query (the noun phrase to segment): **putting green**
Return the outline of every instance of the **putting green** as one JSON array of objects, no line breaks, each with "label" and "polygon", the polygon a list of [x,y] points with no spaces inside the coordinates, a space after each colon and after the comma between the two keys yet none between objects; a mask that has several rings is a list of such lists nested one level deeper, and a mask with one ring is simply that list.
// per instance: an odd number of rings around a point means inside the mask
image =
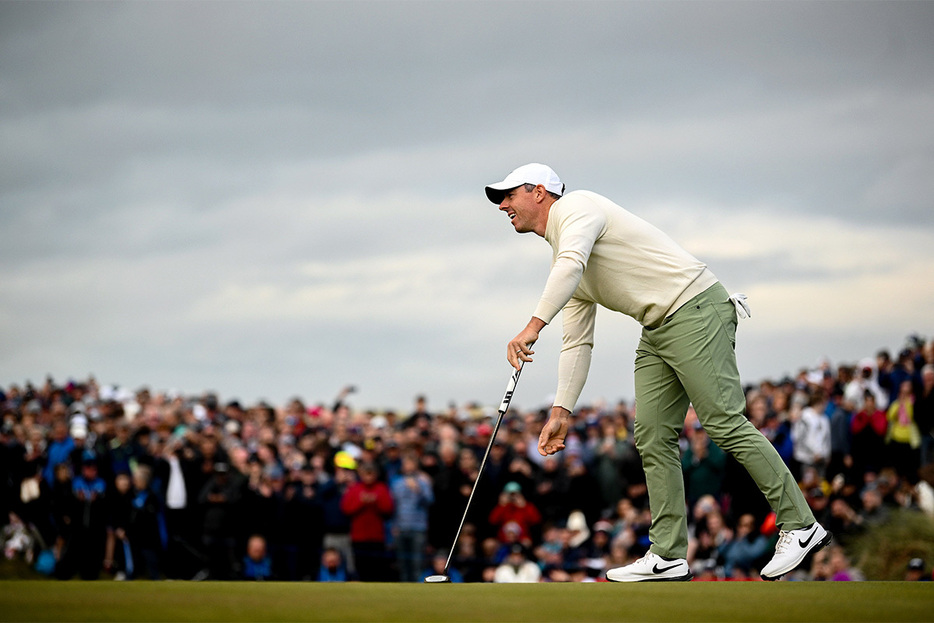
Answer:
[{"label": "putting green", "polygon": [[877,582],[847,583],[811,582],[664,583],[658,584],[542,584],[526,585],[249,583],[8,581],[0,583],[0,621],[410,621],[805,621],[930,621],[934,615],[934,583]]}]

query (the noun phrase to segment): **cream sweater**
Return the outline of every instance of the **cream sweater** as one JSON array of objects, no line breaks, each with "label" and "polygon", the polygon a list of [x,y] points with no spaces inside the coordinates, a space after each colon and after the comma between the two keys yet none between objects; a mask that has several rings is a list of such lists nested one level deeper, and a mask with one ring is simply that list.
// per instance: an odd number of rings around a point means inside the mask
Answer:
[{"label": "cream sweater", "polygon": [[562,309],[564,330],[562,351],[559,360],[558,387],[554,404],[572,411],[583,388],[590,365],[597,304],[632,317],[645,327],[655,328],[687,301],[716,283],[717,279],[709,269],[657,228],[600,195],[587,191],[573,191],[551,205],[544,236],[553,249],[552,268],[534,315],[549,324]]}]

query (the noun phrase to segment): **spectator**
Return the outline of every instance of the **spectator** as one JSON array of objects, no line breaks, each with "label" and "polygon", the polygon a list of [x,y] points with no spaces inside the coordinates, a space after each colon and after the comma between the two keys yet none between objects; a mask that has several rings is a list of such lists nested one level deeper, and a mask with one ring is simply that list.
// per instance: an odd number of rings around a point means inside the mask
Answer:
[{"label": "spectator", "polygon": [[239,570],[239,563],[235,557],[236,535],[233,524],[242,498],[242,486],[239,475],[231,474],[230,466],[222,461],[213,465],[213,475],[204,486],[199,495],[199,502],[204,510],[203,520],[202,539],[208,564],[207,573],[210,578],[216,580],[228,580],[235,576]]},{"label": "spectator", "polygon": [[570,510],[567,506],[567,495],[570,489],[570,484],[566,469],[563,464],[564,456],[551,455],[543,458],[542,468],[538,471],[534,491],[534,496],[543,521],[554,521],[567,516]]},{"label": "spectator", "polygon": [[536,563],[528,559],[526,548],[519,544],[514,544],[511,549],[505,561],[496,568],[493,582],[498,583],[537,583],[541,578],[541,570]]},{"label": "spectator", "polygon": [[72,485],[75,507],[72,517],[73,531],[70,549],[72,549],[81,579],[88,580],[97,580],[102,569],[106,539],[106,484],[98,474],[98,461],[96,456],[88,450],[83,458],[80,475],[75,478]]},{"label": "spectator", "polygon": [[931,581],[932,579],[931,573],[926,572],[926,562],[921,558],[916,557],[911,559],[907,564],[904,576],[904,581]]},{"label": "spectator", "polygon": [[686,493],[688,504],[692,506],[702,497],[706,495],[719,496],[722,485],[727,455],[714,443],[710,439],[698,422],[696,427],[690,439],[689,446],[682,456],[682,468],[686,485]]},{"label": "spectator", "polygon": [[753,571],[758,571],[767,559],[762,560],[769,550],[769,541],[757,529],[755,516],[749,514],[744,514],[738,519],[732,539],[723,544],[720,553],[723,558],[723,567],[727,577],[733,577],[739,569],[744,577],[752,576]]},{"label": "spectator", "polygon": [[272,567],[272,560],[267,552],[267,546],[265,538],[261,535],[252,535],[247,542],[246,553],[243,558],[242,571],[242,576],[243,580],[261,581],[274,579]]},{"label": "spectator", "polygon": [[[205,561],[198,547],[201,540],[198,511],[198,465],[184,426],[179,423],[163,449],[161,460],[156,463],[156,472],[165,486],[165,512],[168,540],[164,570],[167,577],[175,579],[189,579],[205,566]],[[182,419],[176,412],[170,411],[169,419],[177,422]]]},{"label": "spectator", "polygon": [[113,489],[107,499],[108,512],[107,537],[103,567],[106,572],[113,574],[115,579],[122,580],[132,576],[134,571],[134,562],[127,533],[131,520],[133,497],[131,476],[122,470],[115,475]]},{"label": "spectator", "polygon": [[[472,524],[465,524],[456,546],[455,554],[452,560],[452,566],[460,570],[465,582],[481,582],[484,568],[484,561],[477,537],[476,527]],[[437,565],[436,561],[433,560],[432,565]]]},{"label": "spectator", "polygon": [[830,419],[830,457],[827,469],[827,478],[831,479],[838,474],[852,474],[853,463],[850,439],[851,432],[851,422],[854,416],[852,404],[842,398],[841,394],[836,394],[832,403]]},{"label": "spectator", "polygon": [[421,574],[425,567],[424,554],[427,541],[428,519],[428,510],[434,499],[431,483],[428,475],[419,470],[418,455],[410,452],[402,456],[401,473],[391,485],[391,491],[395,506],[395,516],[394,520],[395,542],[401,582],[417,582],[423,579]]},{"label": "spectator", "polygon": [[438,449],[438,462],[433,474],[434,482],[434,504],[429,511],[429,541],[436,548],[444,547],[446,542],[450,546],[450,540],[456,531],[466,505],[467,498],[463,493],[465,489],[469,492],[472,484],[458,466],[458,445],[453,439],[440,442]]},{"label": "spectator", "polygon": [[851,448],[854,464],[854,471],[858,474],[864,474],[870,472],[876,473],[883,467],[885,451],[885,440],[888,424],[886,413],[877,407],[875,395],[870,391],[866,391],[863,396],[863,408],[855,414],[851,423]]},{"label": "spectator", "polygon": [[890,514],[889,509],[885,506],[882,492],[877,484],[874,482],[866,485],[860,495],[862,508],[859,514],[858,524],[868,527],[882,525],[888,521]]},{"label": "spectator", "polygon": [[350,536],[350,520],[341,507],[341,502],[347,491],[357,480],[357,462],[348,452],[340,451],[334,455],[333,462],[335,471],[333,477],[322,469],[316,469],[316,478],[317,496],[322,506],[324,525],[323,548],[328,549],[335,549],[340,552],[342,561],[350,574],[356,576],[356,568]]},{"label": "spectator", "polygon": [[[68,427],[64,421],[56,421],[52,428],[51,440],[47,448],[44,452],[46,459],[46,464],[43,474],[47,482],[51,485],[54,479],[54,472],[57,465],[70,461],[71,455],[75,447],[74,440],[68,435]],[[40,444],[35,444],[35,447],[41,448]],[[80,464],[73,464],[75,468]]]},{"label": "spectator", "polygon": [[826,580],[833,581],[859,581],[863,579],[861,574],[856,570],[851,567],[849,559],[842,547],[838,545],[832,545],[825,550],[818,553],[815,558],[820,560],[825,567],[823,571]]},{"label": "spectator", "polygon": [[394,505],[389,489],[379,478],[377,466],[371,462],[359,465],[360,480],[349,487],[341,500],[341,509],[350,519],[350,535],[357,572],[361,581],[389,581],[390,561],[385,545],[386,529],[386,521],[392,516]]},{"label": "spectator", "polygon": [[322,582],[345,582],[355,579],[352,573],[348,571],[340,551],[336,548],[326,548],[321,556],[321,562],[317,577],[317,581]]},{"label": "spectator", "polygon": [[790,466],[793,464],[793,444],[790,431],[791,427],[789,412],[789,394],[780,388],[774,392],[772,399],[772,412],[767,412],[762,426],[756,425],[760,430],[770,441],[779,453],[785,463]]},{"label": "spectator", "polygon": [[519,541],[527,546],[532,544],[533,530],[537,528],[543,519],[537,508],[523,497],[521,486],[517,482],[511,481],[505,486],[500,496],[498,504],[491,512],[489,518],[489,523],[498,530],[498,539],[503,542],[507,541],[506,531],[514,525],[519,529]]},{"label": "spectator", "polygon": [[568,480],[568,491],[565,501],[565,507],[580,509],[587,519],[588,525],[596,522],[600,517],[604,509],[599,489],[595,480],[582,459],[574,455],[569,455],[566,459],[566,468]]},{"label": "spectator", "polygon": [[825,400],[822,390],[816,389],[811,391],[808,397],[796,397],[791,412],[791,433],[794,446],[794,458],[800,466],[798,476],[808,466],[815,468],[823,476],[830,453],[830,428],[828,419],[823,413],[825,406]]},{"label": "spectator", "polygon": [[915,420],[921,436],[920,457],[921,466],[934,462],[934,363],[927,363],[921,369],[921,380],[915,392],[914,410]]},{"label": "spectator", "polygon": [[277,573],[278,577],[285,580],[313,580],[317,572],[316,564],[320,559],[324,534],[324,512],[315,487],[316,471],[310,463],[302,466],[294,480],[288,483],[284,492],[284,504],[281,528],[284,556],[281,573]]},{"label": "spectator", "polygon": [[845,386],[844,393],[844,398],[852,403],[855,409],[859,410],[863,408],[863,403],[867,391],[871,393],[876,404],[880,408],[884,409],[887,405],[887,394],[880,386],[875,377],[874,365],[871,359],[866,359],[861,362],[859,374]]},{"label": "spectator", "polygon": [[910,379],[905,379],[899,384],[897,396],[887,410],[888,428],[885,440],[887,448],[888,464],[896,469],[899,476],[915,481],[917,477],[921,440],[921,434],[914,418],[914,396],[912,383]]},{"label": "spectator", "polygon": [[167,545],[168,538],[162,501],[151,486],[152,476],[151,467],[139,464],[132,476],[134,492],[126,535],[130,543],[134,561],[134,577],[145,577],[151,580],[161,579],[162,557]]},{"label": "spectator", "polygon": [[[455,406],[438,416],[417,408],[422,415],[407,429],[391,413],[357,412],[341,396],[333,408],[292,400],[280,409],[261,402],[248,408],[210,395],[195,397],[101,386],[93,379],[0,389],[0,524],[19,516],[25,529],[48,543],[56,577],[90,576],[105,568],[111,577],[150,577],[149,567],[170,578],[240,577],[250,535],[262,534],[275,579],[317,579],[325,542],[341,547],[343,574],[354,579],[349,519],[340,506],[361,462],[377,462],[389,483],[397,484],[403,456],[414,453],[434,498],[427,517],[428,553],[450,547],[492,430],[479,405]],[[629,408],[624,404],[582,406],[571,417],[566,451],[550,459],[537,458],[527,439],[542,424],[543,412],[512,409],[499,432],[451,562],[467,581],[491,581],[516,542],[528,546],[551,581],[585,581],[602,563],[623,567],[646,550],[648,519],[641,462],[633,447]],[[905,453],[886,454],[886,433],[895,441],[898,416],[889,427],[884,393],[875,381],[875,362],[822,367],[795,380],[764,381],[746,390],[749,420],[772,442],[787,463],[800,448],[792,444],[788,397],[797,392],[822,392],[833,399],[813,405],[829,426],[831,455],[824,478],[810,465],[795,470],[813,514],[823,516],[844,548],[851,534],[876,529],[897,505],[934,514],[934,489],[924,480],[912,486],[920,472],[900,464],[897,473],[889,464],[905,459]],[[698,495],[688,483],[685,497],[699,512],[688,518],[692,567],[699,576],[710,559],[714,576],[723,575],[730,544],[741,542],[739,520],[733,536],[725,524],[748,513],[760,524],[766,517],[728,459],[721,476],[709,478],[710,495]],[[913,379],[913,416],[921,441],[914,460],[933,474],[929,450],[920,455],[930,437],[930,404],[934,389],[934,343],[915,343],[894,362],[879,359],[883,384]],[[526,503],[551,519],[523,527],[516,521],[496,526],[489,522],[505,484],[515,482],[528,497]],[[86,451],[97,457],[97,478],[107,483],[99,505],[88,504],[89,483],[83,465]],[[688,414],[682,440],[683,459],[693,466],[704,436]],[[581,509],[584,519],[577,534],[592,534],[577,547],[571,547],[570,509]],[[151,473],[148,494],[140,497],[129,476],[131,470]],[[133,521],[157,517],[162,509],[169,543],[165,550],[158,519],[134,530]],[[92,532],[107,537],[90,549],[85,519],[103,519]],[[226,478],[224,501],[200,496]],[[401,530],[388,543],[405,558]],[[848,416],[848,398],[858,389],[860,405]],[[403,526],[403,501],[400,497],[396,525]],[[144,555],[140,533],[152,537]],[[766,520],[761,530],[766,539],[774,532]],[[733,578],[744,575],[744,567],[734,564]],[[431,566],[427,560],[418,565],[418,577]],[[847,465],[846,440],[849,435],[851,465]],[[685,476],[692,481],[694,469],[685,465]]]}]

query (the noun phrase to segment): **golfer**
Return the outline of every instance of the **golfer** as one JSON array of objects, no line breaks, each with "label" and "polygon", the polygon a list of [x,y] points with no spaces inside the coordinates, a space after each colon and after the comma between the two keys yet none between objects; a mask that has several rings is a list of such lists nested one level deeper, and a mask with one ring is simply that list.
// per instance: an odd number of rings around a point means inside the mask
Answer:
[{"label": "golfer", "polygon": [[518,233],[532,232],[546,239],[553,249],[552,267],[539,302],[529,323],[507,346],[507,359],[514,368],[531,360],[540,331],[563,310],[563,343],[558,365],[558,384],[554,405],[540,435],[538,451],[546,456],[564,449],[569,417],[584,386],[590,364],[597,304],[633,317],[644,327],[635,357],[635,441],[645,470],[652,520],[649,552],[635,563],[606,572],[610,581],[685,581],[694,577],[685,558],[688,544],[685,498],[678,439],[690,403],[711,439],[723,450],[731,453],[748,471],[776,513],[781,529],[774,556],[761,572],[763,579],[775,580],[796,568],[808,554],[828,544],[832,537],[815,519],[794,479],[773,446],[744,416],[745,401],[734,353],[737,315],[749,316],[744,295],[730,296],[706,265],[685,251],[663,232],[601,195],[581,190],[564,194],[564,186],[552,168],[535,162],[512,171],[504,180],[485,187],[487,197],[505,213]]}]

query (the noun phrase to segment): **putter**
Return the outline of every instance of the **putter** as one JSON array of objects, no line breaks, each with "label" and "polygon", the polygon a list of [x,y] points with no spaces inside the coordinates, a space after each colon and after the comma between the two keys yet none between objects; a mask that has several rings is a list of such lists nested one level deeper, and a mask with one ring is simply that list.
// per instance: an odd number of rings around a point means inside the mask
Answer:
[{"label": "putter", "polygon": [[450,578],[447,574],[455,548],[465,522],[468,511],[484,469],[485,464],[504,416],[508,408],[523,366],[525,362],[521,362],[519,369],[514,371],[510,378],[502,401],[498,411],[498,416],[487,447],[479,468],[477,478],[474,483],[455,537],[447,558],[443,574],[429,576],[424,579],[424,583],[451,583]]}]

